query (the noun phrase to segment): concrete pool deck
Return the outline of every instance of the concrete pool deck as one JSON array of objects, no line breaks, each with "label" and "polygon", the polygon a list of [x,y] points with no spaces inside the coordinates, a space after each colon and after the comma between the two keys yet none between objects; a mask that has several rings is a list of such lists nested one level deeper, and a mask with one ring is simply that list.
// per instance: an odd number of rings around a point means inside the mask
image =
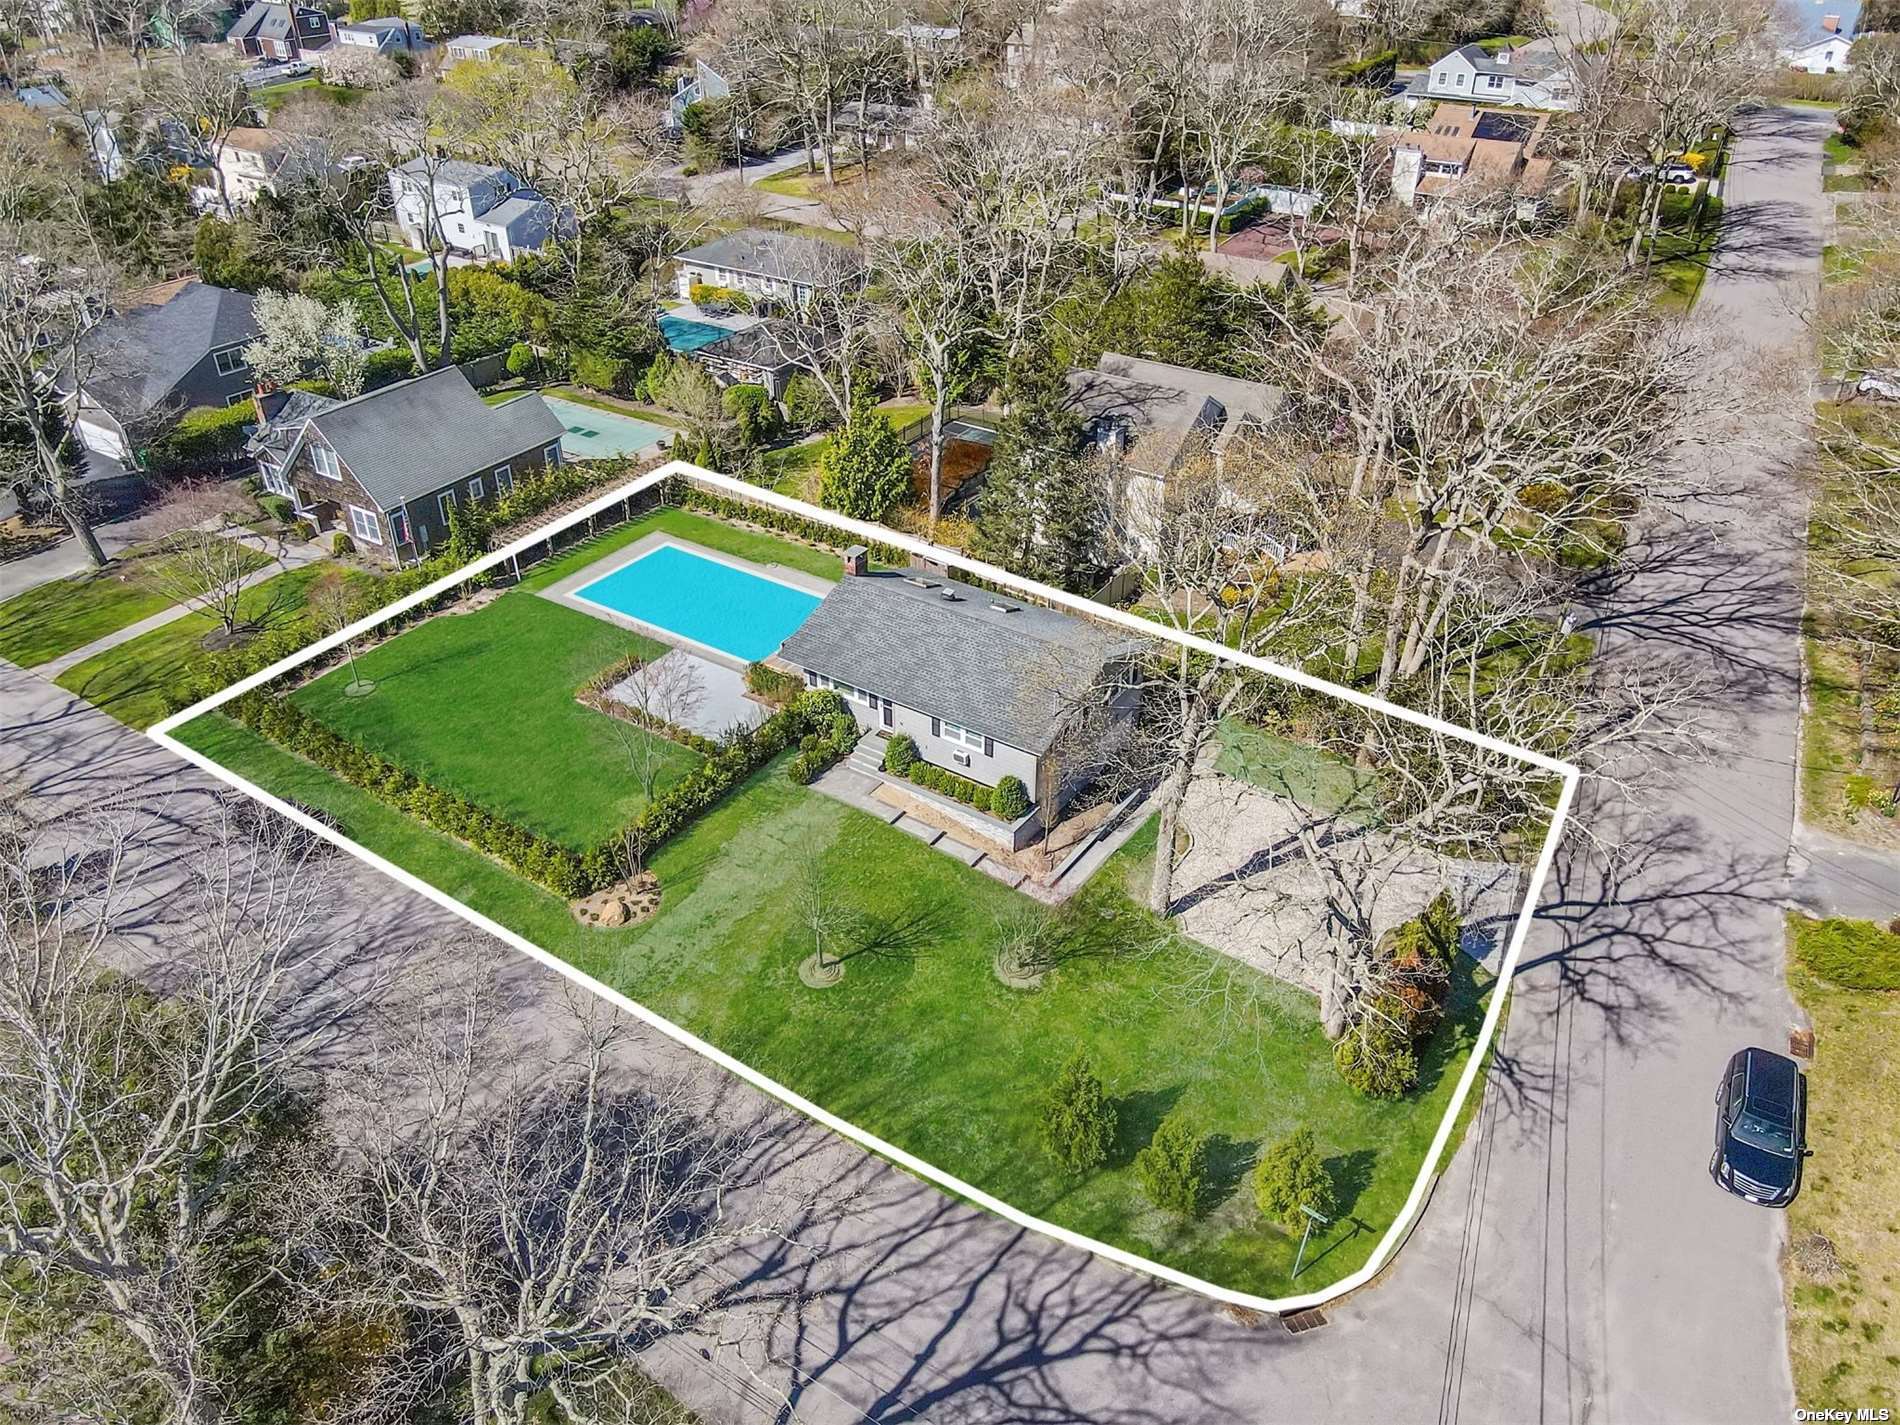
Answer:
[{"label": "concrete pool deck", "polygon": [[717,648],[697,642],[663,626],[647,623],[577,596],[579,591],[662,547],[671,547],[750,575],[788,586],[822,599],[833,588],[833,582],[778,564],[761,564],[730,555],[663,532],[654,532],[615,552],[608,554],[539,592],[541,597],[674,647],[686,648],[703,661],[743,671],[746,661]]}]

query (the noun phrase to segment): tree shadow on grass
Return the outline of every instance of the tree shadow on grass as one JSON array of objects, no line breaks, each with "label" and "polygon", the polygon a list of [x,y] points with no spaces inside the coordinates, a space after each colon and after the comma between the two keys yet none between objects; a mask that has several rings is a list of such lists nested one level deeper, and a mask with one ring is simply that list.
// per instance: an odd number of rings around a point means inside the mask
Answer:
[{"label": "tree shadow on grass", "polygon": [[1236,1140],[1224,1134],[1215,1134],[1208,1141],[1205,1154],[1205,1176],[1200,1208],[1202,1212],[1212,1211],[1224,1203],[1239,1189],[1258,1157],[1261,1145],[1260,1139]]},{"label": "tree shadow on grass", "polygon": [[1359,1200],[1371,1183],[1377,1160],[1377,1154],[1370,1149],[1360,1149],[1326,1159],[1323,1165],[1331,1181],[1335,1200],[1334,1217],[1341,1219],[1350,1217]]},{"label": "tree shadow on grass", "polygon": [[938,905],[912,906],[897,914],[860,914],[847,941],[848,947],[837,954],[836,958],[846,963],[862,958],[913,961],[924,947],[941,940],[948,918]]},{"label": "tree shadow on grass", "polygon": [[1178,1085],[1161,1089],[1135,1092],[1115,1099],[1116,1121],[1115,1136],[1105,1165],[1111,1168],[1122,1168],[1131,1165],[1137,1152],[1148,1144],[1159,1124],[1173,1108],[1183,1091]]}]

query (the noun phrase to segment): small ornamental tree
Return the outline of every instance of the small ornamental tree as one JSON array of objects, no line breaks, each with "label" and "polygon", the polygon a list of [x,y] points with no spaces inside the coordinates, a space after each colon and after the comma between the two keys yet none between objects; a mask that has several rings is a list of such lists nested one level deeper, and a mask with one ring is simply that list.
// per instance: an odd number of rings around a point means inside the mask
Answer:
[{"label": "small ornamental tree", "polygon": [[474,560],[486,552],[489,533],[486,512],[473,500],[457,500],[451,502],[449,508],[449,537],[445,551],[453,564],[458,567]]},{"label": "small ornamental tree", "polygon": [[1323,1164],[1311,1130],[1303,1126],[1268,1149],[1256,1166],[1254,1173],[1255,1200],[1263,1216],[1292,1231],[1300,1231],[1306,1220],[1304,1208],[1330,1219],[1334,1215],[1335,1201],[1331,1179]]},{"label": "small ornamental tree", "polygon": [[883,414],[876,410],[868,396],[860,396],[845,427],[832,438],[820,460],[820,503],[851,518],[878,521],[911,490],[912,456]]},{"label": "small ornamental tree", "polygon": [[1335,1066],[1348,1085],[1363,1096],[1376,1099],[1399,1099],[1416,1087],[1420,1072],[1404,1006],[1389,997],[1380,997],[1334,1045]]},{"label": "small ornamental tree", "polygon": [[1027,813],[1030,803],[1026,785],[1014,775],[1006,775],[996,784],[991,797],[991,811],[1002,819],[1013,821]]},{"label": "small ornamental tree", "polygon": [[1167,1115],[1158,1126],[1148,1146],[1137,1152],[1134,1163],[1136,1175],[1148,1197],[1159,1208],[1183,1219],[1198,1214],[1205,1185],[1206,1140],[1179,1113]]},{"label": "small ornamental tree", "polygon": [[1071,1174],[1081,1174],[1104,1163],[1115,1134],[1116,1114],[1086,1052],[1078,1049],[1061,1071],[1046,1098],[1041,1121],[1041,1139],[1046,1150]]}]

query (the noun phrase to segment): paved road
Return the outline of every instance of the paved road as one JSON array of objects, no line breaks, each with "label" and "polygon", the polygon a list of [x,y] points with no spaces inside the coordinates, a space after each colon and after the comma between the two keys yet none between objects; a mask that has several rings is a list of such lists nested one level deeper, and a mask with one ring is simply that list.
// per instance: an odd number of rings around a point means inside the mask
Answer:
[{"label": "paved road", "polygon": [[[1720,1195],[1705,1178],[1716,1071],[1737,1044],[1781,1042],[1790,1013],[1780,979],[1779,911],[1792,812],[1799,501],[1783,468],[1799,432],[1777,426],[1758,447],[1720,447],[1735,493],[1654,534],[1635,575],[1597,592],[1597,626],[1618,656],[1693,655],[1735,679],[1727,752],[1687,775],[1666,817],[1614,864],[1569,864],[1548,897],[1539,953],[1522,976],[1483,1111],[1411,1243],[1382,1283],[1331,1310],[1327,1327],[1293,1338],[1276,1323],[1245,1325],[1207,1305],[975,1213],[779,1113],[785,1167],[863,1190],[852,1215],[806,1233],[812,1251],[732,1264],[761,1299],[759,1335],[708,1362],[674,1346],[655,1356],[654,1372],[713,1420],[786,1419],[765,1401],[788,1395],[803,1421],[1099,1422],[1103,1425],[1175,1425],[1188,1421],[1783,1422],[1790,1404],[1774,1257],[1781,1219]],[[1704,294],[1713,347],[1738,361],[1751,345],[1786,343],[1799,328],[1792,311],[1817,269],[1821,116],[1796,110],[1750,121],[1731,170],[1728,218],[1736,227]],[[45,795],[85,798],[116,776],[182,777],[153,746],[42,682],[0,664],[0,777],[24,772]],[[337,934],[362,964],[412,967],[431,958],[446,916],[421,898],[366,877],[338,896]],[[551,973],[520,964],[516,985],[544,1019],[560,990]],[[684,1051],[651,1037],[639,1049],[650,1067],[682,1063]],[[805,1296],[797,1311],[762,1300],[794,1283]],[[1714,382],[1725,401],[1747,388],[1730,369]],[[732,1092],[728,1111],[766,1112],[749,1093]]]}]

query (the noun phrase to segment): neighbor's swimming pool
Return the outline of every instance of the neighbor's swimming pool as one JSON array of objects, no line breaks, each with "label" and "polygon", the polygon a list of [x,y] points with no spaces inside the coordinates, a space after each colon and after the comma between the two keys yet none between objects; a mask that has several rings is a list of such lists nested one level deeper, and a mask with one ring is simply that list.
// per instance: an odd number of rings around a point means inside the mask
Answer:
[{"label": "neighbor's swimming pool", "polygon": [[692,552],[675,545],[662,545],[575,591],[571,597],[648,625],[658,632],[750,662],[770,657],[801,626],[821,601],[820,596]]}]

